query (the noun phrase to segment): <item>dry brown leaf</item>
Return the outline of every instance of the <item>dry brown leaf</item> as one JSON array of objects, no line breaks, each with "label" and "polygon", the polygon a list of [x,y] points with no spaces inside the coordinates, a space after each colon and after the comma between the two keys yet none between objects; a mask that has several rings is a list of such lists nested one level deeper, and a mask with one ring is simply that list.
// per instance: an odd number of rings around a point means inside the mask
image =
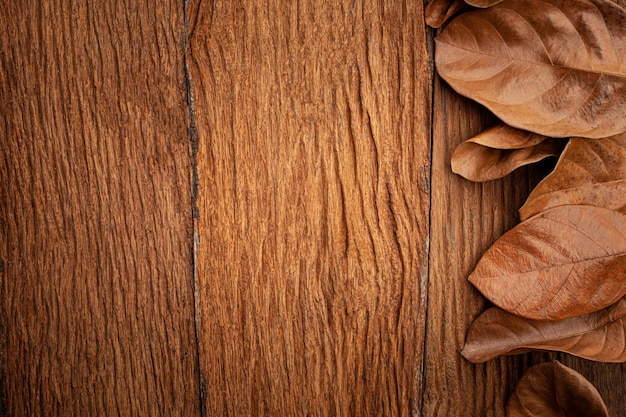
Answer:
[{"label": "dry brown leaf", "polygon": [[451,165],[452,171],[470,180],[479,182],[497,179],[507,175],[519,167],[539,161],[547,157],[560,154],[564,145],[564,139],[550,139],[544,136],[501,124],[488,129],[476,136],[460,144],[455,150],[451,158]]},{"label": "dry brown leaf", "polygon": [[561,205],[577,204],[600,206],[626,213],[626,134],[621,134],[611,138],[595,140],[587,140],[574,137],[566,147],[553,172],[537,185],[520,211],[520,218],[524,220],[544,210]]},{"label": "dry brown leaf", "polygon": [[505,0],[492,7],[463,14],[451,22],[436,39],[435,58],[438,72],[456,91],[485,105],[509,125],[553,137],[584,137],[597,138],[608,137],[626,131],[626,11],[609,0]]},{"label": "dry brown leaf", "polygon": [[608,410],[598,391],[590,382],[577,372],[556,361],[548,363],[543,363],[533,366],[523,375],[508,402],[507,417],[608,417]]},{"label": "dry brown leaf", "polygon": [[601,207],[571,205],[552,208],[521,223],[498,239],[486,252],[468,279],[492,302],[503,309],[519,316],[537,320],[558,320],[590,313],[609,306],[626,294],[626,215]]},{"label": "dry brown leaf", "polygon": [[568,352],[573,355],[601,362],[626,362],[626,299],[622,298],[615,304],[605,309],[585,315],[557,321],[541,321],[527,319],[513,315],[497,307],[490,308],[481,314],[472,324],[468,332],[462,355],[471,362],[481,363],[502,355],[518,354],[533,349]]},{"label": "dry brown leaf", "polygon": [[472,6],[480,8],[485,8],[490,7],[502,2],[504,0],[466,0],[467,3]]},{"label": "dry brown leaf", "polygon": [[427,6],[425,10],[425,21],[430,27],[439,28],[451,18],[464,10],[468,8],[468,4],[463,0],[432,0]]}]

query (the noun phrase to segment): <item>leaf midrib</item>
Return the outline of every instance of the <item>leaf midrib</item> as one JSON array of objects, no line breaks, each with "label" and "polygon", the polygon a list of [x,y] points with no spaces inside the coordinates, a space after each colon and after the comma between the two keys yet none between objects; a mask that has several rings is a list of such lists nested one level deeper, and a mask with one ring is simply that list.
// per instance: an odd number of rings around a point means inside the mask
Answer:
[{"label": "leaf midrib", "polygon": [[552,63],[548,63],[521,59],[509,56],[507,57],[474,51],[470,49],[452,44],[453,43],[446,42],[436,37],[435,41],[445,44],[451,47],[455,48],[474,54],[481,56],[497,59],[507,60],[511,62],[521,62],[545,67],[556,68],[565,71],[576,71],[586,73],[613,76],[626,79],[626,74],[623,73],[601,70],[589,69],[574,67],[569,67]]},{"label": "leaf midrib", "polygon": [[[567,266],[574,266],[581,263],[594,262],[600,261],[607,258],[613,258],[626,257],[626,251],[622,251],[617,253],[589,258],[586,258],[581,260],[547,266],[540,268],[530,270],[521,272],[516,272],[497,275],[480,275],[481,280],[485,279],[510,278],[521,276],[531,273],[538,272],[542,272],[551,269]],[[470,274],[470,281],[473,282],[472,277]]]}]

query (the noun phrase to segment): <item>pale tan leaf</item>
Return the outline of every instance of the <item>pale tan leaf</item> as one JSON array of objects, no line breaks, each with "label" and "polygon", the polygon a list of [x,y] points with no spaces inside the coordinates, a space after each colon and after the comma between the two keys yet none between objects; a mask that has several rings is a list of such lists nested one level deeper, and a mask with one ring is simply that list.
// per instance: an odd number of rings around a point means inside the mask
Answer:
[{"label": "pale tan leaf", "polygon": [[608,410],[597,389],[585,378],[577,372],[556,361],[548,363],[543,363],[533,366],[523,375],[508,402],[507,417],[608,417]]},{"label": "pale tan leaf", "polygon": [[520,216],[523,220],[549,208],[561,205],[577,204],[601,206],[615,210],[626,212],[626,134],[621,134],[610,138],[594,140],[587,140],[579,138],[572,138],[562,154],[554,170],[532,191],[525,204],[520,210]]},{"label": "pale tan leaf", "polygon": [[626,294],[626,215],[601,207],[569,205],[552,208],[521,223],[498,239],[486,252],[468,279],[493,303],[507,311],[523,317],[539,320],[555,320],[587,314],[609,306]]},{"label": "pale tan leaf", "polygon": [[598,138],[607,137],[626,131],[626,11],[609,0],[505,0],[489,8],[465,13],[449,23],[436,40],[435,58],[438,72],[456,91],[483,104],[509,125],[553,137],[581,137]]},{"label": "pale tan leaf", "polygon": [[451,159],[451,165],[452,171],[470,180],[479,182],[497,179],[507,175],[519,167],[539,161],[547,157],[558,155],[562,151],[564,144],[563,139],[550,139],[546,137],[505,125],[497,125],[462,143],[455,150]]},{"label": "pale tan leaf", "polygon": [[497,307],[489,308],[474,321],[469,329],[462,355],[471,362],[481,363],[499,356],[521,353],[532,349],[560,351],[584,358],[602,362],[626,362],[625,318],[626,312],[626,299],[622,298],[615,304],[605,309],[584,315],[556,321],[544,321],[527,319],[513,315]]}]

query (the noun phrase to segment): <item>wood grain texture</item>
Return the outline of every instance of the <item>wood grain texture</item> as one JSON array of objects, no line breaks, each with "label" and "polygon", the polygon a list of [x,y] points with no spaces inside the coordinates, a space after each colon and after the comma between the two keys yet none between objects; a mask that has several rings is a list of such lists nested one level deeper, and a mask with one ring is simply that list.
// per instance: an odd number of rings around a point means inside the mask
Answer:
[{"label": "wood grain texture", "polygon": [[464,140],[474,136],[496,121],[483,109],[456,94],[437,78],[435,84],[433,110],[433,139],[430,272],[428,291],[428,316],[425,358],[425,388],[422,416],[503,416],[508,393],[517,380],[525,363],[518,357],[495,361],[482,365],[474,365],[463,359],[460,353],[469,324],[485,308],[485,301],[466,279],[482,252],[506,230],[515,224],[516,209],[521,205],[532,181],[522,169],[503,179],[484,183],[474,183],[452,173],[450,167],[450,158],[456,146]]},{"label": "wood grain texture", "polygon": [[183,60],[184,8],[179,2],[114,1],[98,2],[64,1],[0,2],[0,114],[0,179],[1,218],[0,293],[2,416],[199,416],[193,300],[190,159]]},{"label": "wood grain texture", "polygon": [[[613,416],[626,415],[626,365],[595,363],[563,355],[536,353],[472,365],[459,355],[467,328],[487,304],[466,280],[486,247],[517,222],[516,211],[549,165],[522,169],[505,179],[478,185],[453,175],[448,162],[456,144],[496,122],[482,108],[458,96],[436,78],[432,64],[432,32],[426,32],[420,1],[251,0],[244,3],[190,0],[185,21],[183,1],[111,0],[96,2],[26,0],[0,3],[0,181],[0,416],[275,416],[503,416],[508,394],[527,367],[556,358],[595,383]],[[186,102],[185,54],[195,97]],[[194,168],[198,175],[198,189],[194,191]]]},{"label": "wood grain texture", "polygon": [[412,1],[365,1],[253,1],[240,4],[204,1],[192,3],[190,11],[192,30],[189,55],[198,128],[199,205],[197,271],[199,287],[201,367],[208,416],[269,415],[311,416],[410,415],[419,411],[428,251],[431,69],[421,3]]}]

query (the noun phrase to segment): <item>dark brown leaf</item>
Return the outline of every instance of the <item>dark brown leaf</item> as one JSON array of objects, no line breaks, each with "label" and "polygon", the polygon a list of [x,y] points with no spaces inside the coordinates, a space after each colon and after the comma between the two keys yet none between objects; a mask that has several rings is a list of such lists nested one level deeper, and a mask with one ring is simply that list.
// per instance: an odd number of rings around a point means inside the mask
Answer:
[{"label": "dark brown leaf", "polygon": [[504,0],[466,0],[467,3],[472,6],[480,8],[485,8],[490,7],[502,2]]},{"label": "dark brown leaf", "polygon": [[626,215],[605,208],[589,206],[560,206],[548,210],[521,223],[498,239],[487,251],[477,265],[469,280],[494,304],[516,315],[537,320],[555,320],[587,314],[609,306],[626,294]]},{"label": "dark brown leaf", "polygon": [[577,204],[600,206],[620,211],[626,212],[626,134],[621,134],[608,139],[590,140],[573,138],[566,147],[553,172],[537,185],[520,211],[520,216],[523,220],[549,208],[562,205]]},{"label": "dark brown leaf", "polygon": [[586,379],[582,375],[558,362],[558,360],[550,363],[543,363],[533,366],[523,375],[508,402],[507,417],[608,417],[608,410],[597,389]]},{"label": "dark brown leaf", "polygon": [[451,18],[468,8],[468,4],[463,0],[432,0],[427,6],[425,10],[425,20],[428,25],[434,28],[439,28]]},{"label": "dark brown leaf", "polygon": [[607,137],[626,131],[626,11],[609,0],[506,0],[487,9],[465,13],[451,22],[436,39],[435,57],[438,72],[456,91],[485,105],[509,125],[553,137],[583,137],[598,138]]},{"label": "dark brown leaf", "polygon": [[451,165],[452,171],[470,180],[479,182],[497,179],[507,175],[519,167],[539,161],[547,157],[560,154],[564,145],[563,139],[548,139],[547,137],[518,129],[505,125],[497,125],[462,143],[455,150],[451,159]]},{"label": "dark brown leaf", "polygon": [[521,353],[533,349],[568,352],[573,355],[601,362],[626,362],[626,341],[625,337],[626,327],[626,299],[622,298],[615,304],[605,309],[581,316],[555,321],[541,321],[527,319],[513,315],[497,307],[490,308],[479,316],[470,326],[462,354],[469,361],[477,363],[488,361],[498,356]]}]

